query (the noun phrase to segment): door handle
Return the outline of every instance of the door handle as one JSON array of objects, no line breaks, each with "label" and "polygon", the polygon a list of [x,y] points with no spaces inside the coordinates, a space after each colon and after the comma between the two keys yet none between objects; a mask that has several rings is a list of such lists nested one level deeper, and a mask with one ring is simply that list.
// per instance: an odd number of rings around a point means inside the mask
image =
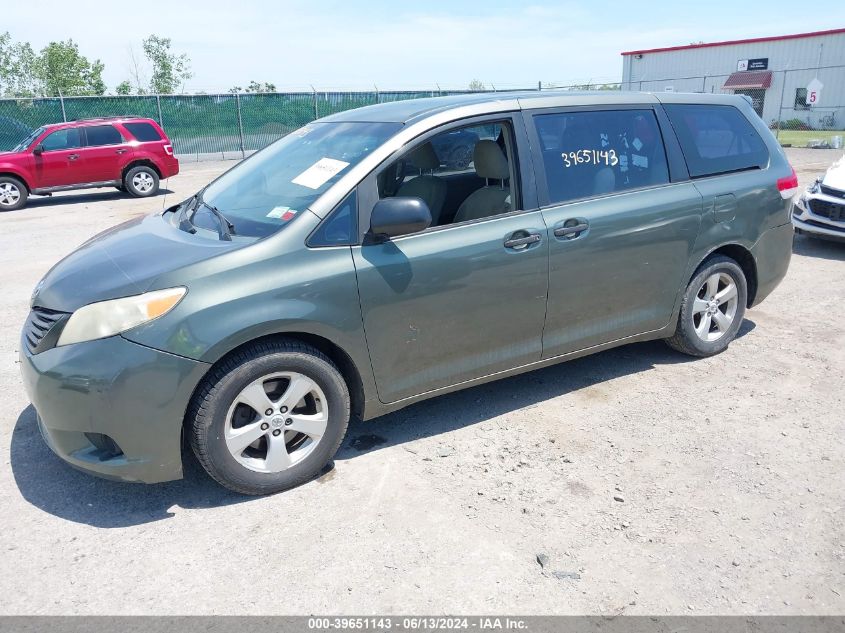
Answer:
[{"label": "door handle", "polygon": [[72,154],[67,156],[69,161],[74,161],[78,159],[80,155],[76,154]]},{"label": "door handle", "polygon": [[557,237],[562,237],[568,239],[573,239],[580,236],[580,234],[587,230],[589,227],[588,222],[572,219],[565,222],[564,225],[554,229],[554,235]]},{"label": "door handle", "polygon": [[129,150],[125,149],[117,149],[116,152],[116,154],[123,154],[127,152]]},{"label": "door handle", "polygon": [[521,249],[531,244],[539,242],[541,240],[541,236],[535,233],[522,237],[507,239],[504,243],[505,248],[517,249]]}]

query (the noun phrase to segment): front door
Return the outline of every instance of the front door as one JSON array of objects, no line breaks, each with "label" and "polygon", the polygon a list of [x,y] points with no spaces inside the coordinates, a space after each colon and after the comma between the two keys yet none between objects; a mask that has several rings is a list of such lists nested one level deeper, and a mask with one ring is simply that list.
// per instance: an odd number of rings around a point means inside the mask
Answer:
[{"label": "front door", "polygon": [[84,173],[81,136],[78,128],[66,128],[50,133],[39,142],[43,151],[39,154],[34,156],[35,180],[34,188],[45,188],[78,184],[84,180]]},{"label": "front door", "polygon": [[104,125],[88,126],[84,128],[86,142],[83,152],[86,178],[86,182],[92,183],[116,181],[121,179],[121,167],[128,163],[128,156],[133,150],[123,138],[118,130],[112,125],[106,124]]},{"label": "front door", "polygon": [[[353,247],[364,326],[380,399],[390,403],[539,360],[548,286],[548,243],[543,217],[530,196],[523,197],[516,173],[516,148],[527,153],[523,128],[516,137],[511,118],[463,129],[473,157],[467,164],[455,164],[449,156],[440,156],[444,142],[430,137],[410,148],[377,176],[379,192],[373,198],[412,193],[436,208],[437,224],[424,231],[375,244],[365,238],[363,245]],[[403,182],[395,182],[405,160],[420,168]],[[362,201],[362,223],[367,227],[369,218]],[[375,181],[362,184],[376,190]],[[467,186],[457,186],[466,176]]]},{"label": "front door", "polygon": [[688,180],[670,178],[669,163],[655,112],[649,107],[610,110],[572,111],[532,115],[532,125],[543,168],[539,172],[541,201],[546,202],[542,213],[548,228],[550,259],[548,308],[543,340],[543,358],[548,358],[661,328],[669,323],[702,219],[702,197]]}]

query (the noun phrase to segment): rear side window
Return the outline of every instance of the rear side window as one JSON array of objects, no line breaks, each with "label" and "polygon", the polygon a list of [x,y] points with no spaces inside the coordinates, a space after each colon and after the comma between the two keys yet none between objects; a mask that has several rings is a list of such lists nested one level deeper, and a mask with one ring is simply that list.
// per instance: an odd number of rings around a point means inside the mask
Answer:
[{"label": "rear side window", "polygon": [[160,141],[162,138],[158,131],[150,123],[142,122],[135,122],[133,123],[124,123],[124,127],[140,142]]},{"label": "rear side window", "polygon": [[550,202],[554,203],[609,194],[630,189],[661,185],[669,182],[668,166],[662,138],[656,118],[652,110],[625,109],[627,110],[575,112],[534,116],[534,121],[543,155],[543,160]]},{"label": "rear side window", "polygon": [[765,143],[747,118],[733,106],[717,105],[668,104],[664,107],[678,137],[691,177],[695,178],[764,167],[768,164],[769,156]]},{"label": "rear side window", "polygon": [[85,128],[87,142],[87,146],[100,146],[120,144],[124,142],[120,133],[117,129],[110,125],[103,125],[101,126],[92,126]]}]

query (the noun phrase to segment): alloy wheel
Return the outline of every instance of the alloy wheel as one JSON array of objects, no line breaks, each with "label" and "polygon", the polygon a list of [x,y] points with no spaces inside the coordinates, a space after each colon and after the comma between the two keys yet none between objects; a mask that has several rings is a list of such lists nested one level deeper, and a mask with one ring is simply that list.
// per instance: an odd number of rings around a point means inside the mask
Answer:
[{"label": "alloy wheel", "polygon": [[247,385],[237,396],[227,412],[224,434],[227,448],[234,459],[243,466],[254,471],[264,473],[275,473],[280,472],[300,462],[312,452],[326,432],[328,420],[328,409],[326,397],[315,381],[301,373],[293,372],[279,372],[267,375]]},{"label": "alloy wheel", "polygon": [[712,342],[721,338],[730,328],[736,316],[738,304],[738,293],[736,283],[731,276],[723,272],[717,272],[707,278],[699,290],[693,303],[692,314],[694,328],[697,335],[703,341]]},{"label": "alloy wheel", "polygon": [[19,202],[21,195],[21,191],[15,184],[8,182],[4,183],[0,183],[0,205],[11,207]]},{"label": "alloy wheel", "polygon": [[134,188],[141,193],[147,193],[152,190],[154,183],[153,177],[148,173],[142,171],[134,175],[132,182]]}]

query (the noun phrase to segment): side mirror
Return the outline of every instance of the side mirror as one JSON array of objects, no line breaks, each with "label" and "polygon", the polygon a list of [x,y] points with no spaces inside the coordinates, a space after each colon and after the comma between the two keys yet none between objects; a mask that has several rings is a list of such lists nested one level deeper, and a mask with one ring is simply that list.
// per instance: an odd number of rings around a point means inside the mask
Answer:
[{"label": "side mirror", "polygon": [[32,153],[37,156],[39,156],[43,153],[44,149],[43,144],[39,143],[33,150]]},{"label": "side mirror", "polygon": [[425,202],[419,198],[413,197],[393,197],[383,199],[376,203],[371,214],[370,230],[373,235],[389,238],[419,232],[429,227],[432,221],[430,210]]}]

